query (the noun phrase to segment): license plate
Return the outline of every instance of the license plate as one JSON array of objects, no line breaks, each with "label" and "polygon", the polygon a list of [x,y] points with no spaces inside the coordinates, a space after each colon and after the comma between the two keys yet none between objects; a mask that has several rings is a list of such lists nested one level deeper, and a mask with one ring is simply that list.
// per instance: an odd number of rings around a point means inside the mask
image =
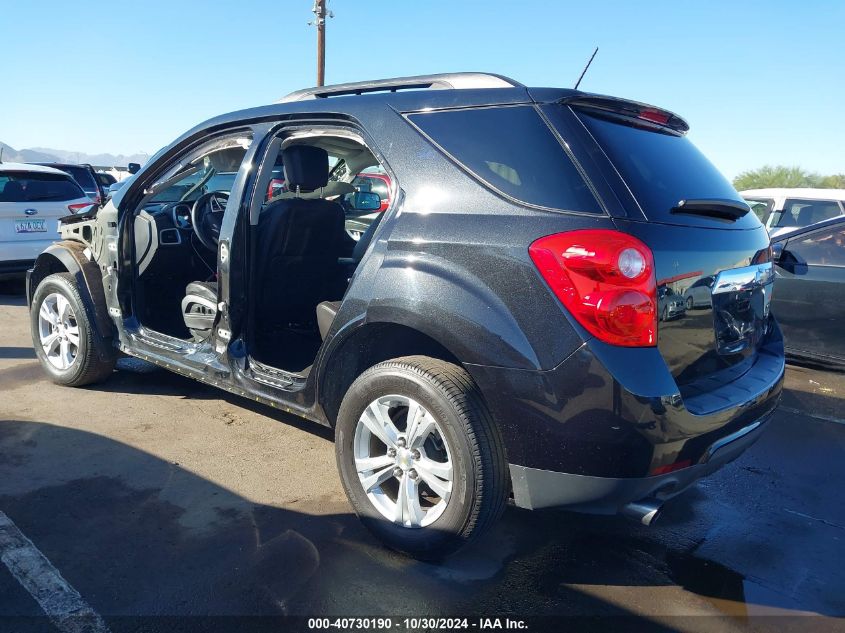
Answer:
[{"label": "license plate", "polygon": [[46,232],[45,221],[44,219],[25,219],[21,220],[15,220],[15,233],[25,233]]}]

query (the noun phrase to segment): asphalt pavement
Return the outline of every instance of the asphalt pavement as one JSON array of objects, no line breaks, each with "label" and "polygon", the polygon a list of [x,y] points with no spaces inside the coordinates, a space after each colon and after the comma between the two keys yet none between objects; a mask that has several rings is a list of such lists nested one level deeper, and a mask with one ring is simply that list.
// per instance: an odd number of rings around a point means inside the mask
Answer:
[{"label": "asphalt pavement", "polygon": [[[124,363],[107,383],[80,389],[61,388],[46,380],[34,357],[21,285],[0,285],[0,560],[0,630],[175,631],[284,629],[283,616],[469,617],[471,629],[483,628],[485,620],[527,618],[532,630],[625,630],[636,624],[644,630],[699,631],[845,631],[845,504],[841,500],[845,473],[845,375],[790,367],[783,404],[760,440],[741,458],[666,505],[661,521],[651,529],[618,517],[595,517],[554,510],[533,513],[509,507],[499,525],[478,543],[442,565],[417,562],[386,550],[359,524],[344,496],[335,468],[330,430],[140,363]],[[43,615],[69,608],[92,617],[69,621]]]}]

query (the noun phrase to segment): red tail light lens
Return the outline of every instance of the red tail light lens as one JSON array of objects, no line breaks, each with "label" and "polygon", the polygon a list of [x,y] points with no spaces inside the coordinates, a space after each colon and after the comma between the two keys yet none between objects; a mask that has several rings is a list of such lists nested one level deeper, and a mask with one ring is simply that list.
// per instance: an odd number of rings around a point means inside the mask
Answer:
[{"label": "red tail light lens", "polygon": [[657,338],[657,293],[653,257],[649,248],[635,237],[617,231],[596,229],[575,231],[551,235],[539,239],[530,245],[529,254],[541,275],[557,297],[581,325],[600,340],[609,344],[632,347],[655,346]]},{"label": "red tail light lens", "polygon": [[96,203],[90,202],[80,203],[71,204],[67,205],[68,209],[71,214],[75,214],[91,206]]}]

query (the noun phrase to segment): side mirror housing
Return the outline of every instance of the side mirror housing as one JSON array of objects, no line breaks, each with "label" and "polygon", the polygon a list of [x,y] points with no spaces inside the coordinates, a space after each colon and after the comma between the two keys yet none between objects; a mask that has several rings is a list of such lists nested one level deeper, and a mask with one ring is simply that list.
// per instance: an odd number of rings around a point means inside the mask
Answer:
[{"label": "side mirror housing", "polygon": [[779,261],[784,251],[784,242],[777,242],[772,244],[772,260],[775,264]]},{"label": "side mirror housing", "polygon": [[377,193],[362,191],[358,191],[352,194],[349,194],[350,198],[349,201],[352,208],[357,211],[378,211],[381,206],[381,200]]},{"label": "side mirror housing", "polygon": [[781,255],[777,258],[777,265],[793,275],[806,275],[808,271],[808,266],[806,261],[798,255],[786,249],[782,249]]},{"label": "side mirror housing", "polygon": [[128,172],[133,175],[140,171],[141,165],[138,163],[128,163],[127,168]]}]

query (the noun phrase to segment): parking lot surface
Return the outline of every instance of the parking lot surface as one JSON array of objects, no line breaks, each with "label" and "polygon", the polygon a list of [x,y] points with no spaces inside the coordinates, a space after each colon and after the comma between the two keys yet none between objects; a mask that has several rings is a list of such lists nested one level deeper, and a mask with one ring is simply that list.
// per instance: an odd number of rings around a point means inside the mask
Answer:
[{"label": "parking lot surface", "polygon": [[[594,517],[558,511],[532,513],[509,507],[499,525],[474,546],[440,565],[417,562],[383,549],[357,521],[344,497],[336,471],[330,430],[166,372],[128,362],[106,383],[82,389],[63,388],[48,382],[34,358],[22,285],[4,283],[0,295],[0,511],[50,567],[58,574],[109,630],[180,630],[205,629],[211,620],[192,616],[366,615],[635,617],[648,626],[678,631],[791,630],[800,631],[845,630],[845,505],[842,501],[845,442],[845,375],[791,367],[783,404],[760,441],[741,458],[667,505],[660,523],[651,529],[618,517]],[[54,626],[40,616],[52,596],[35,596],[7,555],[0,567],[0,631]],[[567,622],[548,619],[535,624],[566,631]]]}]

